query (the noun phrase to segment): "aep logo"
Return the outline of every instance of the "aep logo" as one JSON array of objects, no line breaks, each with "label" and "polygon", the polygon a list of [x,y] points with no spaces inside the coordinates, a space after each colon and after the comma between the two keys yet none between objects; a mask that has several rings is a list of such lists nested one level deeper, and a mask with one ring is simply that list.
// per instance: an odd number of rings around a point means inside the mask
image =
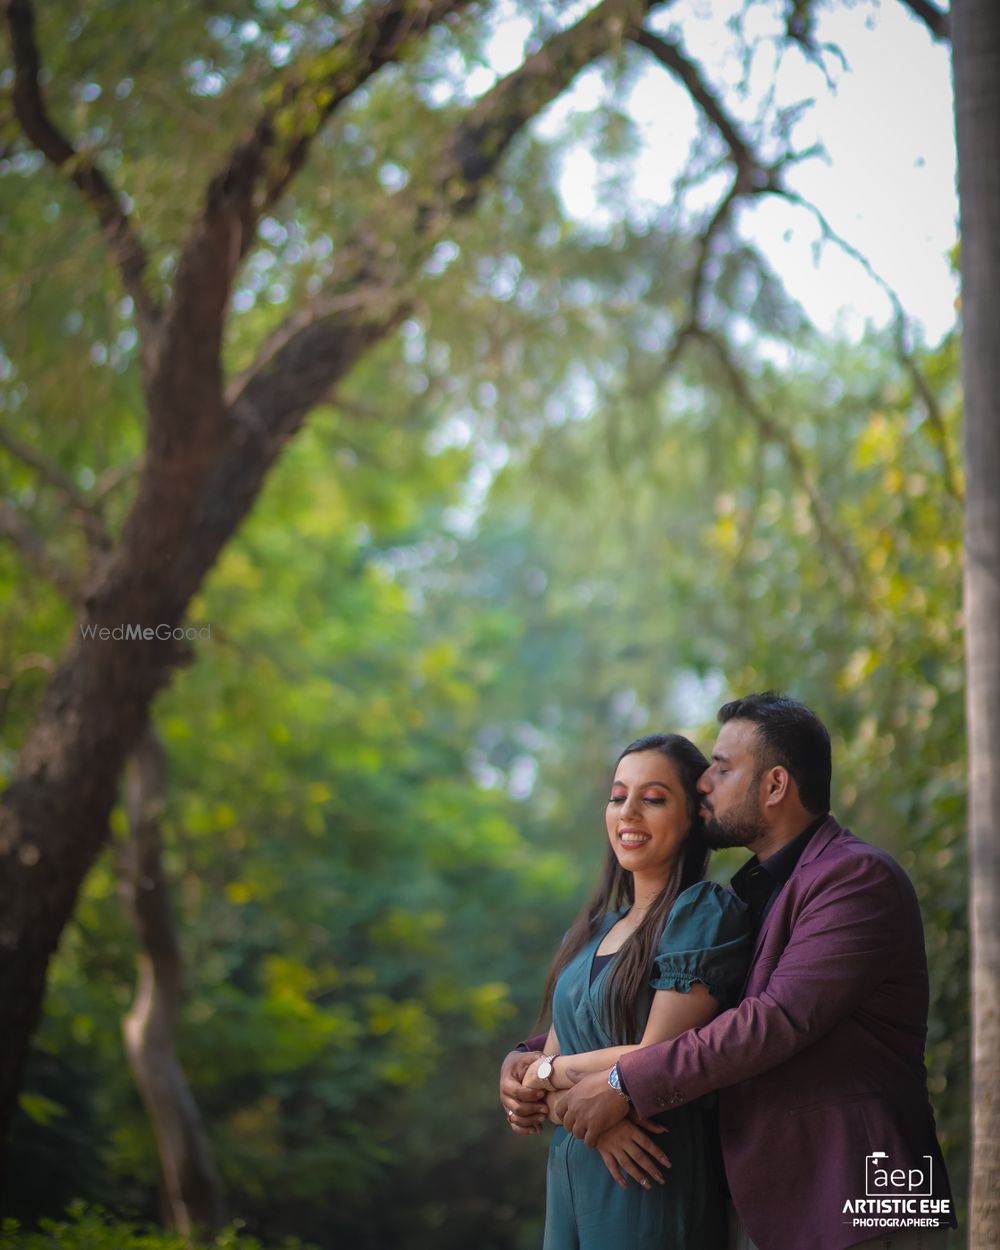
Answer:
[{"label": "aep logo", "polygon": [[887,1152],[877,1151],[865,1157],[866,1197],[932,1197],[932,1157],[928,1155],[921,1156],[926,1167],[891,1168]]}]

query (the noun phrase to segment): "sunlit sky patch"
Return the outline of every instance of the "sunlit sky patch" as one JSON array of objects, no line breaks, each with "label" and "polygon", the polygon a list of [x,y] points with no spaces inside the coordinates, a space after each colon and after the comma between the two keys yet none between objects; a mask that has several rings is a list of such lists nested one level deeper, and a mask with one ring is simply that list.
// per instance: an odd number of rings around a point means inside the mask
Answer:
[{"label": "sunlit sky patch", "polygon": [[[778,61],[766,41],[781,34],[775,6],[732,0],[678,0],[659,20],[660,29],[682,33],[684,46],[714,84],[721,84],[732,113],[747,118],[772,84],[779,107],[812,98],[815,102],[791,131],[795,148],[801,152],[820,140],[829,158],[811,158],[787,174],[789,186],[819,208],[834,230],[870,261],[872,268],[892,287],[927,342],[936,343],[954,323],[957,282],[948,255],[958,236],[949,52],[896,0],[867,0],[822,11],[817,28],[818,42],[837,46],[847,66],[831,53],[825,63],[836,90],[831,91],[821,70],[793,48]],[[820,246],[820,227],[805,210],[768,196],[741,210],[740,231],[763,249],[789,289],[820,328],[858,335],[868,321],[884,325],[892,315],[891,302],[863,266],[832,244]],[[698,135],[698,116],[684,90],[660,65],[639,65],[627,84],[627,105],[641,135],[641,150],[627,177],[630,212],[655,214],[671,201],[674,184]],[[578,141],[566,145],[559,185],[568,211],[582,221],[605,227],[613,211],[601,199],[602,163]],[[468,78],[466,90],[475,96],[520,63],[531,32],[530,22],[512,12],[497,21],[487,47],[487,65]],[[538,122],[541,133],[556,138],[572,114],[597,107],[607,98],[608,76],[597,69],[586,71]],[[728,20],[746,8],[745,31],[764,40],[755,60],[746,101],[736,100],[742,72]]]}]

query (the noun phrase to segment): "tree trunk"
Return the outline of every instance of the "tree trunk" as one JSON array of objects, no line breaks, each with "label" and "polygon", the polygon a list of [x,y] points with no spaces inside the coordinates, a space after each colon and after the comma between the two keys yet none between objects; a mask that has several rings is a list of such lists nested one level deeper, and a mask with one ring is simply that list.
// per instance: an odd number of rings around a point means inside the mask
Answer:
[{"label": "tree trunk", "polygon": [[966,521],[965,604],[967,639],[967,696],[970,762],[970,915],[972,946],[971,994],[973,1018],[972,1093],[972,1164],[969,1250],[993,1250],[1000,1245],[1000,767],[1000,565],[1000,7],[995,0],[956,0],[952,15],[953,49],[961,220],[963,350],[962,374],[965,402]]},{"label": "tree trunk", "polygon": [[[16,1103],[18,1076],[41,1009],[47,965],[73,908],[80,883],[105,840],[119,775],[131,744],[139,737],[152,696],[166,681],[177,646],[100,642],[87,648],[77,636],[53,679],[14,776],[0,803],[0,998],[4,1005],[4,1027],[0,1034],[0,1123],[6,1124]],[[131,609],[126,601],[124,621],[149,619],[133,600]]]},{"label": "tree trunk", "polygon": [[170,1223],[184,1234],[217,1232],[227,1219],[223,1194],[199,1111],[176,1052],[176,1023],[183,996],[182,962],[162,863],[160,826],[166,798],[166,759],[161,745],[150,726],[131,759],[126,789],[129,835],[120,857],[120,890],[140,942],[136,991],[131,1008],[123,1022],[123,1040],[128,1061],[154,1130],[160,1158]]}]

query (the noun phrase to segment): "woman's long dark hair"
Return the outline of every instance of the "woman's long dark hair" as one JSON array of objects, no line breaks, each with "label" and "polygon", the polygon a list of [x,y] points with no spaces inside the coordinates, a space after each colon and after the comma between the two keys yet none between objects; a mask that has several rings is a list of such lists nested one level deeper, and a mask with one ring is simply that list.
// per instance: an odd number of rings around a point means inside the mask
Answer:
[{"label": "woman's long dark hair", "polygon": [[[644,915],[642,921],[622,945],[605,981],[605,1000],[611,1036],[616,1045],[641,1041],[638,1008],[643,1003],[655,952],[670,909],[679,893],[705,876],[709,853],[704,834],[696,784],[709,763],[701,752],[689,739],[677,734],[654,734],[637,739],[624,749],[614,767],[628,754],[657,750],[675,765],[687,799],[690,827],[677,868]],[[549,1018],[556,979],[569,962],[593,939],[606,913],[631,906],[634,901],[633,876],[621,867],[609,841],[598,887],[578,915],[556,953],[546,981],[539,1020]]]}]

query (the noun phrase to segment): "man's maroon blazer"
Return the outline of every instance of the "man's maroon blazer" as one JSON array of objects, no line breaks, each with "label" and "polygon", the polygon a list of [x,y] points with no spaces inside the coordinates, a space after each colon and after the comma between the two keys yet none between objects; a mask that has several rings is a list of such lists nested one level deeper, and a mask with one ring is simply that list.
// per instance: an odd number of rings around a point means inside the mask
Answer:
[{"label": "man's maroon blazer", "polygon": [[[905,873],[888,854],[859,840],[830,816],[813,836],[767,917],[759,935],[741,1003],[703,1027],[626,1055],[619,1064],[624,1084],[640,1116],[651,1116],[718,1089],[725,1168],[735,1206],[758,1250],[841,1250],[894,1230],[877,1224],[855,1225],[854,1218],[882,1218],[867,1203],[909,1204],[916,1218],[933,1218],[934,1203],[948,1203],[942,1223],[952,1224],[950,1190],[929,1102],[923,1056],[928,1013],[928,978],[922,924],[915,893]],[[860,1217],[844,1206],[865,1201]]]}]

